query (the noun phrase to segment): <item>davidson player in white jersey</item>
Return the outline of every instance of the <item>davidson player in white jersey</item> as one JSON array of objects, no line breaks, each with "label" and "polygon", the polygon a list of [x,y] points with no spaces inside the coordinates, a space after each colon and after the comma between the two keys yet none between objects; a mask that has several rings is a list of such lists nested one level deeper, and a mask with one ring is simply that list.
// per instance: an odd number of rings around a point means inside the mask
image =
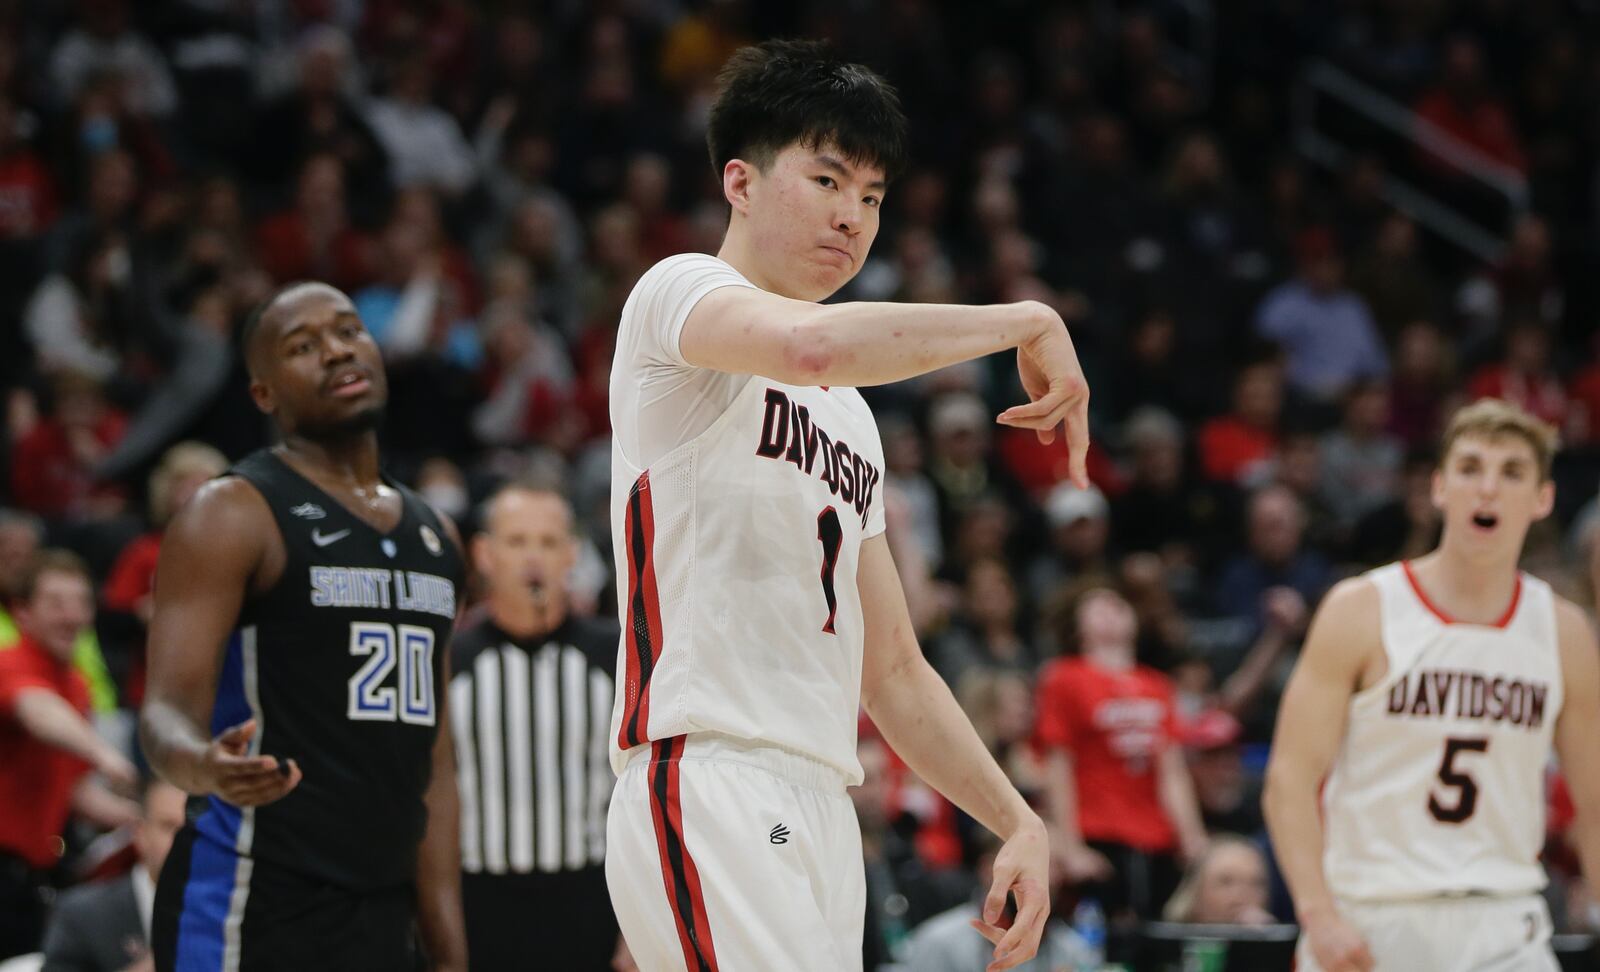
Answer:
[{"label": "davidson player in white jersey", "polygon": [[[612,757],[619,777],[608,820],[607,881],[626,940],[644,972],[780,972],[860,970],[865,898],[860,832],[845,788],[863,778],[854,753],[861,704],[910,768],[1004,840],[978,931],[997,944],[992,969],[1010,969],[1034,956],[1047,912],[1045,827],[991,758],[917,643],[884,532],[882,447],[872,416],[855,387],[896,381],[1014,347],[1030,403],[1007,409],[997,421],[1035,430],[1046,442],[1064,422],[1076,481],[1084,483],[1088,390],[1062,319],[1038,302],[976,307],[874,303],[819,304],[859,272],[876,234],[887,183],[903,165],[907,126],[894,93],[880,77],[811,43],[771,42],[741,50],[729,61],[709,120],[708,145],[732,214],[721,251],[667,258],[643,275],[623,309],[609,391],[614,437],[612,519],[623,625]],[[1003,917],[1008,891],[1017,901],[1014,922]]]},{"label": "davidson player in white jersey", "polygon": [[1303,929],[1299,970],[1410,972],[1490,972],[1559,969],[1549,946],[1552,924],[1542,897],[1546,769],[1553,744],[1578,806],[1574,837],[1586,876],[1600,877],[1600,658],[1587,616],[1517,567],[1528,527],[1551,512],[1554,496],[1549,471],[1556,436],[1551,428],[1506,402],[1485,399],[1456,412],[1447,429],[1432,498],[1444,517],[1439,549],[1416,560],[1389,565],[1336,585],[1319,608],[1281,706],[1263,802],[1270,833]]}]

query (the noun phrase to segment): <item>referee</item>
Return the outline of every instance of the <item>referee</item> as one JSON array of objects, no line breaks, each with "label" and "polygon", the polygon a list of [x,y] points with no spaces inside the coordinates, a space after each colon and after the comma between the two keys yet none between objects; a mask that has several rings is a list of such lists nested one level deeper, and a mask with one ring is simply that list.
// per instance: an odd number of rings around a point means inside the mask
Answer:
[{"label": "referee", "polygon": [[607,892],[603,863],[606,810],[614,782],[607,751],[618,637],[616,625],[570,616],[566,579],[578,556],[572,509],[561,494],[513,482],[488,499],[471,555],[486,589],[486,612],[466,624],[454,639],[449,706],[455,740],[461,816],[462,890],[472,972],[525,971],[537,957],[538,967],[583,972],[607,971],[619,933]]}]

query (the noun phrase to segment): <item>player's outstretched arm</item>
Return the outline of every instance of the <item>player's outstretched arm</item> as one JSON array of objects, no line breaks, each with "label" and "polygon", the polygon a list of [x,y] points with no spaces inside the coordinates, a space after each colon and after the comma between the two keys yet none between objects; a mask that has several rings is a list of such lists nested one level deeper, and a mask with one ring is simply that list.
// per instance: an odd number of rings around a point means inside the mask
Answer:
[{"label": "player's outstretched arm", "polygon": [[1281,701],[1263,797],[1263,808],[1273,847],[1295,903],[1297,918],[1320,965],[1329,972],[1368,972],[1375,967],[1372,958],[1359,934],[1338,913],[1323,870],[1324,832],[1317,796],[1343,740],[1351,697],[1358,691],[1364,667],[1381,644],[1378,591],[1369,580],[1357,578],[1343,581],[1328,594],[1314,616],[1302,653]]},{"label": "player's outstretched arm", "polygon": [[204,729],[210,721],[224,645],[234,629],[247,591],[261,574],[268,550],[267,538],[277,536],[271,514],[259,494],[241,479],[229,477],[207,483],[175,518],[163,537],[154,593],[154,611],[149,628],[146,700],[140,716],[141,744],[152,766],[161,776],[187,792],[204,795],[215,794],[237,806],[257,806],[280,798],[299,784],[300,771],[293,761],[248,754],[256,727],[253,719],[228,728],[212,740]]},{"label": "player's outstretched arm", "polygon": [[[1048,841],[1043,823],[996,764],[947,686],[926,661],[917,642],[886,537],[881,534],[863,542],[857,577],[863,608],[865,649],[862,682],[862,703],[890,746],[921,778],[1005,841],[994,864],[994,880],[976,926],[996,947],[988,972],[1014,968],[1035,956],[1048,914]],[[999,925],[1009,891],[1016,899],[1016,916],[1009,930]]]},{"label": "player's outstretched arm", "polygon": [[1044,442],[1052,441],[1055,429],[1065,423],[1073,480],[1086,487],[1084,465],[1088,442],[1088,389],[1073,343],[1059,314],[1037,301],[978,306],[861,302],[821,305],[744,287],[722,287],[701,298],[688,315],[679,338],[679,351],[690,365],[739,374],[757,374],[795,385],[869,386],[903,380],[967,360],[1016,348],[1022,381],[1031,403],[1007,409],[999,418],[1000,423],[1035,430]]},{"label": "player's outstretched arm", "polygon": [[1562,772],[1566,777],[1577,813],[1571,831],[1585,879],[1591,888],[1600,887],[1600,653],[1592,626],[1584,613],[1569,601],[1557,600],[1557,625],[1561,658],[1564,699],[1555,729],[1554,741]]}]

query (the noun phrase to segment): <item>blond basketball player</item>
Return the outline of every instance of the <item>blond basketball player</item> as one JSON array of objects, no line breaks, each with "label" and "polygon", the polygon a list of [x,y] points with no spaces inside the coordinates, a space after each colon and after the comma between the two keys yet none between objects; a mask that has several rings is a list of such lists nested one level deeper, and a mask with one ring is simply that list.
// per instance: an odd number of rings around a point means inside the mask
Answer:
[{"label": "blond basketball player", "polygon": [[1555,970],[1539,855],[1544,841],[1545,773],[1553,744],[1578,806],[1575,839],[1586,875],[1600,875],[1600,659],[1586,615],[1517,567],[1526,531],[1553,508],[1549,469],[1556,436],[1550,428],[1508,403],[1485,399],[1456,412],[1447,428],[1432,498],[1444,516],[1440,547],[1426,556],[1375,570],[1337,585],[1319,608],[1281,706],[1264,800],[1269,829],[1303,929],[1298,968],[1331,972]]},{"label": "blond basketball player", "polygon": [[[861,969],[865,893],[859,829],[845,788],[863,778],[855,756],[858,710],[862,704],[892,746],[920,776],[1004,839],[978,930],[996,944],[991,970],[1010,969],[1033,957],[1047,915],[1045,827],[998,768],[918,646],[884,532],[882,447],[871,413],[854,387],[895,381],[1014,347],[1031,401],[1000,414],[1001,423],[1037,430],[1046,442],[1064,421],[1076,479],[1084,481],[1087,388],[1061,318],[1037,302],[980,307],[848,303],[819,305],[859,272],[875,236],[887,182],[902,165],[907,132],[897,99],[882,79],[811,44],[771,42],[734,55],[710,116],[708,142],[732,216],[719,254],[669,257],[642,276],[622,312],[610,388],[614,432],[612,518],[623,627],[612,745],[618,779],[608,821],[608,882],[621,927],[644,972],[789,972]],[[1008,892],[1017,899],[1015,921],[1002,917]]]}]

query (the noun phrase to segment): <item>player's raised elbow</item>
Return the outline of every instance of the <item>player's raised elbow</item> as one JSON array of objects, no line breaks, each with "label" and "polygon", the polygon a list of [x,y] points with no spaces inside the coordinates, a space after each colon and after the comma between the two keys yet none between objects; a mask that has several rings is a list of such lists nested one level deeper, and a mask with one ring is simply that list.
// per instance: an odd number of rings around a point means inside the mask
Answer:
[{"label": "player's raised elbow", "polygon": [[787,327],[779,342],[779,363],[782,374],[773,376],[787,383],[801,386],[835,384],[845,384],[834,380],[837,368],[843,357],[840,343],[833,331],[825,322],[810,319],[797,322]]}]

